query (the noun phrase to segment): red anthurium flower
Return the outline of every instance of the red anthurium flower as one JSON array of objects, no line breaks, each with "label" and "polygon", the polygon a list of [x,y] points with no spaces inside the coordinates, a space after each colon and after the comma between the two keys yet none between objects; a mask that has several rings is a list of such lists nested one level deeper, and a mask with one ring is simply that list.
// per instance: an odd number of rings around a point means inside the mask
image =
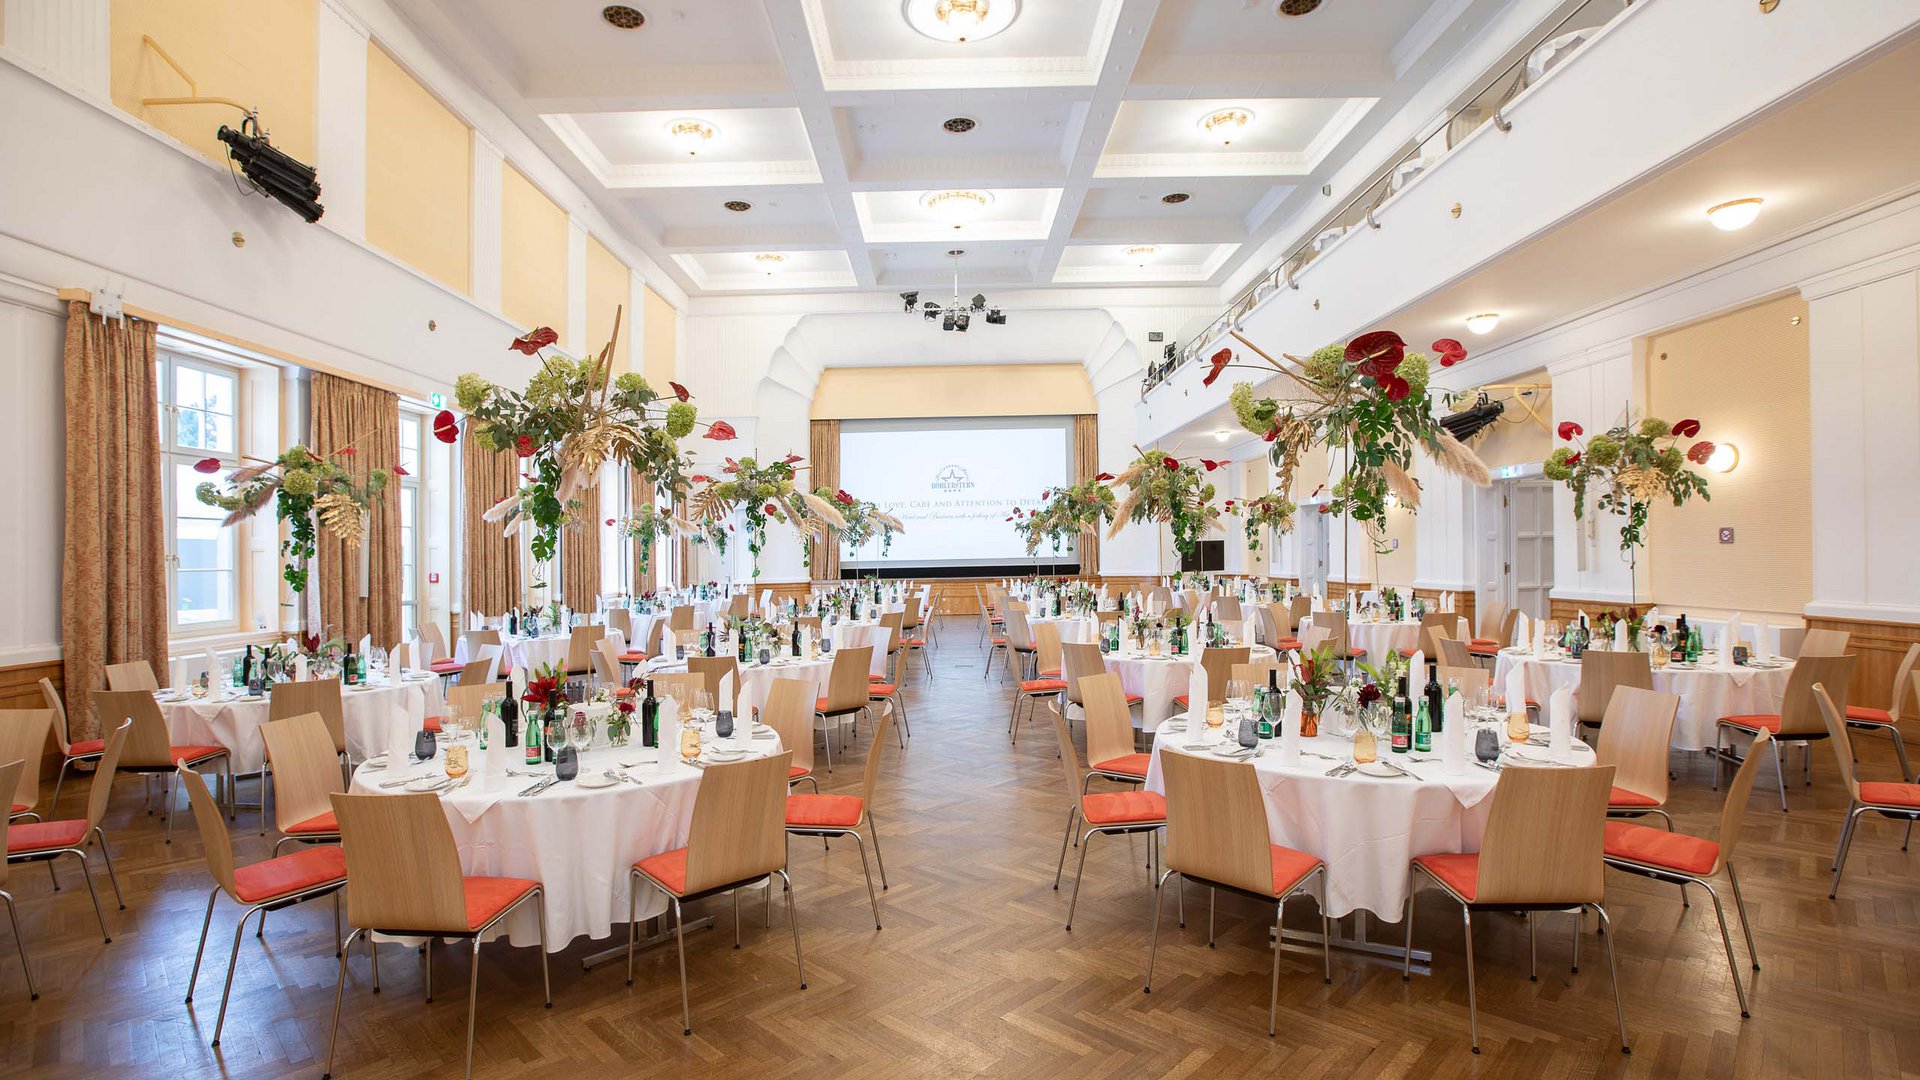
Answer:
[{"label": "red anthurium flower", "polygon": [[1225,500],[1224,507],[1227,511],[1231,512],[1235,504],[1233,499]]},{"label": "red anthurium flower", "polygon": [[1281,430],[1279,426],[1275,424],[1263,437],[1263,441],[1271,443],[1277,440]]},{"label": "red anthurium flower", "polygon": [[1680,421],[1673,425],[1671,431],[1674,436],[1679,437],[1690,438],[1697,435],[1701,426],[1698,420],[1689,418]]},{"label": "red anthurium flower", "polygon": [[696,474],[690,477],[690,482],[695,483],[707,483],[711,482],[712,478],[703,474]]},{"label": "red anthurium flower", "polygon": [[393,471],[396,475],[404,477],[411,474],[401,465],[395,464]]},{"label": "red anthurium flower", "polygon": [[1584,430],[1580,424],[1572,421],[1563,421],[1558,425],[1557,434],[1564,441],[1570,441],[1578,435],[1583,434]]},{"label": "red anthurium flower", "polygon": [[1044,491],[1040,494],[1039,498],[1046,501],[1052,497],[1052,493],[1050,489]]},{"label": "red anthurium flower", "polygon": [[1217,461],[1201,458],[1201,463],[1208,472],[1214,471],[1228,462]]},{"label": "red anthurium flower", "polygon": [[723,471],[729,474],[734,474],[738,473],[740,467],[736,461],[730,457],[724,459],[725,465]]},{"label": "red anthurium flower", "polygon": [[348,457],[354,456],[356,452],[353,447],[346,447],[337,451],[335,456]]},{"label": "red anthurium flower", "polygon": [[1179,462],[1174,458],[1169,456],[1163,459],[1165,467],[1170,471],[1178,471],[1180,467]]},{"label": "red anthurium flower", "polygon": [[606,526],[611,526],[615,525],[616,521],[612,518],[608,518],[605,522]]},{"label": "red anthurium flower", "polygon": [[1114,475],[1106,472],[1100,472],[1094,479],[1099,482],[1109,482],[1115,479]]},{"label": "red anthurium flower", "polygon": [[792,465],[804,459],[799,455],[790,453],[784,458],[784,463],[788,465]]},{"label": "red anthurium flower", "polygon": [[842,489],[837,489],[835,493],[835,500],[845,505],[852,505],[854,501],[853,497]]},{"label": "red anthurium flower", "polygon": [[1459,340],[1450,338],[1442,338],[1433,342],[1431,347],[1440,357],[1441,366],[1450,367],[1465,359],[1467,355],[1467,350]]},{"label": "red anthurium flower", "polygon": [[770,515],[777,514],[778,508],[774,503],[767,503],[764,508],[765,512]]},{"label": "red anthurium flower", "polygon": [[1583,455],[1576,453],[1567,458],[1566,464],[1570,467],[1577,466],[1580,462]]},{"label": "red anthurium flower", "polygon": [[680,383],[669,381],[669,386],[678,400],[682,402],[688,401],[691,396],[690,391]]},{"label": "red anthurium flower", "polygon": [[515,448],[517,456],[525,459],[534,455],[534,444],[530,436],[522,435],[516,441]]},{"label": "red anthurium flower", "polygon": [[1405,399],[1411,393],[1411,385],[1407,380],[1393,374],[1386,374],[1377,380],[1383,388],[1387,397],[1391,401],[1397,401]]},{"label": "red anthurium flower", "polygon": [[444,443],[451,444],[457,440],[459,431],[458,422],[451,410],[442,409],[433,419],[433,433],[435,437]]},{"label": "red anthurium flower", "polygon": [[1396,332],[1381,330],[1355,337],[1345,349],[1345,362],[1355,364],[1361,374],[1378,379],[1393,372],[1404,359],[1406,344]]},{"label": "red anthurium flower", "polygon": [[1716,449],[1715,444],[1709,441],[1701,441],[1695,443],[1687,452],[1687,458],[1697,464],[1705,465]]},{"label": "red anthurium flower", "polygon": [[195,471],[205,474],[217,473],[221,467],[221,461],[215,457],[209,457],[197,461],[193,467]]},{"label": "red anthurium flower", "polygon": [[522,336],[515,339],[509,347],[514,350],[530,356],[534,355],[543,347],[549,346],[557,342],[558,334],[552,328],[543,326],[535,329]]},{"label": "red anthurium flower", "polygon": [[1211,386],[1225,368],[1233,359],[1233,355],[1230,349],[1222,348],[1210,357],[1211,369],[1203,380],[1203,386]]},{"label": "red anthurium flower", "polygon": [[1330,513],[1330,507],[1325,504],[1317,506],[1318,513],[1324,515]]},{"label": "red anthurium flower", "polygon": [[729,441],[738,437],[735,429],[726,421],[721,420],[712,422],[704,437],[711,440],[720,441]]}]

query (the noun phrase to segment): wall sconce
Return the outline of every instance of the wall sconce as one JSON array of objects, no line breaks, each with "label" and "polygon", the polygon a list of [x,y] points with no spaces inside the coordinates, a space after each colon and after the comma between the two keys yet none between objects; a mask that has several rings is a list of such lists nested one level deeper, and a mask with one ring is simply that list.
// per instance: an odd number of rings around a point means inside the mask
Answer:
[{"label": "wall sconce", "polygon": [[1708,469],[1724,474],[1733,471],[1740,461],[1740,455],[1737,445],[1726,442],[1719,442],[1705,464]]}]

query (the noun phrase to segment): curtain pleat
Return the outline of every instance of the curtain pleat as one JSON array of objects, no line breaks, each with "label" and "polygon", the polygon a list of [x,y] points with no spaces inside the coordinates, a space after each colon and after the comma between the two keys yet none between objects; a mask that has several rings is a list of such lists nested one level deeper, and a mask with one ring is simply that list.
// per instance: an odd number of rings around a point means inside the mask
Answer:
[{"label": "curtain pleat", "polygon": [[[1099,473],[1098,454],[1098,417],[1093,414],[1079,414],[1074,417],[1074,483],[1079,484],[1091,480]],[[1082,533],[1078,540],[1080,559],[1080,573],[1085,576],[1096,576],[1099,571],[1100,539],[1097,531],[1091,535]]]},{"label": "curtain pleat", "polygon": [[154,324],[132,318],[109,323],[90,313],[86,302],[70,301],[64,350],[66,498],[62,590],[63,678],[74,738],[99,737],[99,726],[90,704],[90,691],[104,685],[104,665],[145,659],[164,686],[169,681],[168,626],[163,485],[167,483],[160,452]]},{"label": "curtain pleat", "polygon": [[[318,603],[322,626],[352,642],[367,634],[382,648],[399,641],[402,634],[400,517],[396,478],[369,509],[362,551],[345,544],[323,528],[317,534],[318,563],[317,592],[309,601]],[[347,379],[316,372],[311,375],[309,448],[316,454],[343,464],[362,485],[375,468],[392,472],[399,459],[397,394]]]},{"label": "curtain pleat", "polygon": [[519,488],[518,458],[510,450],[492,450],[478,444],[469,427],[462,445],[464,500],[463,602],[466,613],[497,617],[518,604],[521,594],[521,567],[519,529],[511,536],[504,535],[501,523],[481,520],[486,511]]},{"label": "curtain pleat", "polygon": [[[810,469],[807,485],[808,490],[819,488],[838,489],[840,472],[840,421],[833,419],[811,421],[809,453]],[[840,543],[837,534],[811,539],[811,554],[810,576],[818,580],[837,580],[840,576]]]}]

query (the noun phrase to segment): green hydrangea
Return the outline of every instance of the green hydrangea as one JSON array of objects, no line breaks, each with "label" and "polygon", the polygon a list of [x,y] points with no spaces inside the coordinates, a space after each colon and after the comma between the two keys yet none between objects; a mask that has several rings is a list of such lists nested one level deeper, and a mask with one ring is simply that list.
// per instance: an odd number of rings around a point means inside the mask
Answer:
[{"label": "green hydrangea", "polygon": [[491,425],[474,422],[469,424],[468,429],[478,447],[490,451],[497,451],[503,448],[497,437],[495,428]]},{"label": "green hydrangea", "polygon": [[1652,417],[1648,417],[1640,422],[1638,429],[1640,435],[1647,438],[1663,438],[1671,435],[1671,426],[1664,420]]},{"label": "green hydrangea", "polygon": [[1611,467],[1619,460],[1621,453],[1621,446],[1614,438],[1603,433],[1592,436],[1587,442],[1587,457],[1595,466],[1603,468]]},{"label": "green hydrangea", "polygon": [[1270,400],[1255,398],[1252,383],[1236,383],[1229,395],[1229,401],[1238,421],[1249,431],[1264,435],[1271,428],[1279,406]]},{"label": "green hydrangea", "polygon": [[205,505],[214,506],[219,506],[219,491],[217,485],[211,482],[202,482],[195,488],[195,493],[199,502]]},{"label": "green hydrangea", "polygon": [[1561,447],[1555,449],[1543,465],[1543,474],[1549,479],[1560,482],[1566,481],[1572,474],[1572,469],[1567,463],[1574,453],[1570,448]]},{"label": "green hydrangea", "polygon": [[290,494],[298,496],[310,496],[316,493],[318,486],[318,479],[315,473],[305,468],[294,468],[285,471],[282,481],[282,487]]},{"label": "green hydrangea", "polygon": [[1408,382],[1411,388],[1410,399],[1424,399],[1427,391],[1430,375],[1430,356],[1421,352],[1407,353],[1395,373]]},{"label": "green hydrangea", "polygon": [[483,407],[494,386],[487,380],[477,374],[467,373],[458,376],[455,386],[455,402],[463,412],[471,413]]},{"label": "green hydrangea", "polygon": [[1346,381],[1344,346],[1330,345],[1313,352],[1304,368],[1305,378],[1311,383],[1323,389],[1334,389]]},{"label": "green hydrangea", "polygon": [[1669,447],[1661,453],[1659,460],[1659,469],[1663,472],[1670,474],[1677,473],[1684,467],[1685,459],[1683,452],[1677,447]]},{"label": "green hydrangea", "polygon": [[649,385],[640,374],[632,372],[626,372],[617,376],[614,381],[615,390],[623,394],[634,395],[649,399],[653,397],[653,393]]},{"label": "green hydrangea", "polygon": [[665,422],[666,434],[675,439],[685,438],[694,430],[697,410],[689,403],[677,401],[667,407]]},{"label": "green hydrangea", "polygon": [[386,469],[372,469],[368,478],[368,485],[371,490],[377,492],[382,490],[388,485],[390,474]]},{"label": "green hydrangea", "polygon": [[282,454],[280,460],[283,465],[296,468],[305,466],[313,462],[313,458],[304,446],[297,445],[290,448]]}]

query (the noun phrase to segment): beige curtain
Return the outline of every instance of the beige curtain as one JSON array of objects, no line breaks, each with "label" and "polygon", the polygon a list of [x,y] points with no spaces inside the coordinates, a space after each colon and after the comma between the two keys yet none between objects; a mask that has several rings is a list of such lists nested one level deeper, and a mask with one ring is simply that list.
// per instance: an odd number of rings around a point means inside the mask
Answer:
[{"label": "beige curtain", "polygon": [[[396,480],[370,507],[362,550],[345,544],[324,529],[318,531],[317,590],[308,603],[319,603],[320,623],[351,642],[370,634],[375,645],[388,646],[400,639],[402,597],[399,505]],[[311,374],[309,448],[319,455],[343,463],[362,484],[374,468],[391,472],[398,463],[398,397],[395,393],[319,372]],[[340,454],[351,447],[352,455]]]},{"label": "beige curtain", "polygon": [[[1091,480],[1098,474],[1098,416],[1091,414],[1081,414],[1074,417],[1074,483],[1079,484]],[[1082,534],[1079,539],[1080,571],[1083,576],[1097,576],[1099,569],[1100,539],[1097,531],[1094,535]]]},{"label": "beige curtain", "polygon": [[104,686],[105,664],[148,660],[163,685],[168,681],[168,625],[163,487],[168,482],[160,455],[154,324],[130,319],[109,323],[91,314],[85,301],[70,301],[64,350],[66,504],[62,588],[63,679],[75,738],[98,737],[98,725],[90,705],[90,691]]},{"label": "beige curtain", "polygon": [[[657,568],[661,561],[670,557],[671,538],[655,538],[645,573],[641,571],[641,540],[635,537],[629,539],[627,546],[631,577],[630,591],[636,595],[651,591]],[[655,497],[651,477],[647,474],[629,468],[628,477],[629,498],[628,513],[635,516],[652,504]]]},{"label": "beige curtain", "polygon": [[[691,538],[686,536],[680,536],[672,541],[675,548],[672,586],[683,589],[691,586],[691,567],[693,546]],[[673,502],[672,511],[676,517],[684,519],[687,513],[687,505],[684,497],[676,496]]]},{"label": "beige curtain", "polygon": [[[831,420],[811,420],[809,455],[810,469],[806,484],[808,490],[824,487],[831,490],[839,487],[840,421]],[[820,580],[837,580],[840,576],[840,546],[837,534],[829,534],[811,541],[810,577]]]},{"label": "beige curtain", "polygon": [[519,483],[518,457],[510,450],[493,450],[478,444],[469,427],[462,443],[464,494],[463,604],[465,612],[497,617],[519,602],[521,591],[520,539],[517,527],[514,536],[504,536],[501,523],[482,520],[482,514],[515,491]]},{"label": "beige curtain", "polygon": [[563,602],[575,612],[591,612],[597,609],[597,598],[601,588],[601,542],[604,519],[600,517],[599,491],[595,487],[579,495],[586,505],[580,512],[578,520],[567,524],[562,530],[560,550]]}]

